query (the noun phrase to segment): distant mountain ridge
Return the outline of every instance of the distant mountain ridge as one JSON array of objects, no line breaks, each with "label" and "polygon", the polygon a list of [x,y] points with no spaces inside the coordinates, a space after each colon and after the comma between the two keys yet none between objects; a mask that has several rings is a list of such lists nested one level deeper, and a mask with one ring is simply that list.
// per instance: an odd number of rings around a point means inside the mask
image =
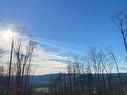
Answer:
[{"label": "distant mountain ridge", "polygon": [[[51,82],[51,80],[53,80],[59,76],[60,74],[49,74],[45,75],[42,75],[30,76],[30,82],[31,86],[36,88],[43,87],[48,87],[48,86]],[[120,73],[121,78],[125,85],[126,83],[127,85],[126,81],[127,77],[127,73]],[[114,73],[112,75],[112,79],[115,80],[116,80],[117,77],[118,79],[118,74]],[[68,76],[68,74],[61,74],[63,76],[67,78]],[[106,74],[105,75],[106,77]]]},{"label": "distant mountain ridge", "polygon": [[30,76],[30,80],[31,86],[36,88],[37,87],[47,87],[51,82],[51,80],[54,80],[57,76],[58,78],[59,74],[48,74],[46,75],[42,75]]}]

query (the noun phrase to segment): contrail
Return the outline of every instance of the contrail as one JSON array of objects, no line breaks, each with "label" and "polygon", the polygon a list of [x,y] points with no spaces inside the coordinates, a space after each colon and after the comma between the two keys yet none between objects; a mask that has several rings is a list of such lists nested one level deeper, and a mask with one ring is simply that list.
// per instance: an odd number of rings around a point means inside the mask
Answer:
[{"label": "contrail", "polygon": [[51,51],[55,51],[58,52],[56,51],[61,52],[68,55],[74,55],[83,56],[84,55],[82,50],[78,50],[71,48],[67,47],[67,45],[63,43],[58,42],[45,39],[42,39],[35,37],[32,39],[36,41],[41,45],[39,46],[44,47],[44,49]]}]

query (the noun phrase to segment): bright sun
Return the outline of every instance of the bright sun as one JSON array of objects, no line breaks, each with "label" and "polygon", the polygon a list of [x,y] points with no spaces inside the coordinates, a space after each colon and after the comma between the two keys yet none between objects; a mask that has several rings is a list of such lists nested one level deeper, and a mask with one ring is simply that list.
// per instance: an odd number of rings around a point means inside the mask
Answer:
[{"label": "bright sun", "polygon": [[1,34],[1,35],[3,39],[8,41],[9,40],[13,37],[17,36],[16,35],[15,31],[14,33],[12,29],[7,29],[6,31],[6,29],[2,31]]}]

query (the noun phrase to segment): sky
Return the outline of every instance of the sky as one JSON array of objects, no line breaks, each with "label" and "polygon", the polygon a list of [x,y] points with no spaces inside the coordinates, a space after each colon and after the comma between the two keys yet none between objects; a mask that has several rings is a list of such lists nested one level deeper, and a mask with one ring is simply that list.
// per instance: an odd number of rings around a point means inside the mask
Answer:
[{"label": "sky", "polygon": [[[42,69],[38,69],[37,74],[43,73],[42,72],[42,70],[46,69],[45,73],[57,72],[61,70],[57,68],[57,64],[59,66],[65,67],[67,65],[64,62],[67,57],[71,55],[85,55],[87,51],[90,47],[104,48],[110,46],[111,46],[119,57],[120,56],[124,53],[123,44],[120,33],[115,25],[111,20],[111,16],[116,12],[127,9],[127,1],[125,0],[0,0],[0,27],[6,26],[11,24],[24,27],[25,29],[33,35],[33,39],[39,42],[40,44],[39,49],[43,55],[46,55],[46,58],[40,58],[41,60],[40,64],[38,67]],[[54,69],[49,68],[49,72],[43,65],[47,65],[46,64],[50,65],[52,68],[52,66],[56,66],[57,70],[53,68]],[[47,59],[46,62],[43,60],[41,59]],[[49,60],[49,59],[53,59],[54,60]]]}]

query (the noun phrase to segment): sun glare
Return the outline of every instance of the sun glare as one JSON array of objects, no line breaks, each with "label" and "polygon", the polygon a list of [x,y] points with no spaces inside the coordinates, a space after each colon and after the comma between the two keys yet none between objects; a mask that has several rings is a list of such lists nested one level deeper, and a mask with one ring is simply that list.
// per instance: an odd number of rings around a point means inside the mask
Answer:
[{"label": "sun glare", "polygon": [[14,33],[13,30],[9,29],[6,30],[3,30],[1,33],[1,35],[3,39],[8,41],[9,40],[13,37],[17,36],[16,35],[15,31]]}]

